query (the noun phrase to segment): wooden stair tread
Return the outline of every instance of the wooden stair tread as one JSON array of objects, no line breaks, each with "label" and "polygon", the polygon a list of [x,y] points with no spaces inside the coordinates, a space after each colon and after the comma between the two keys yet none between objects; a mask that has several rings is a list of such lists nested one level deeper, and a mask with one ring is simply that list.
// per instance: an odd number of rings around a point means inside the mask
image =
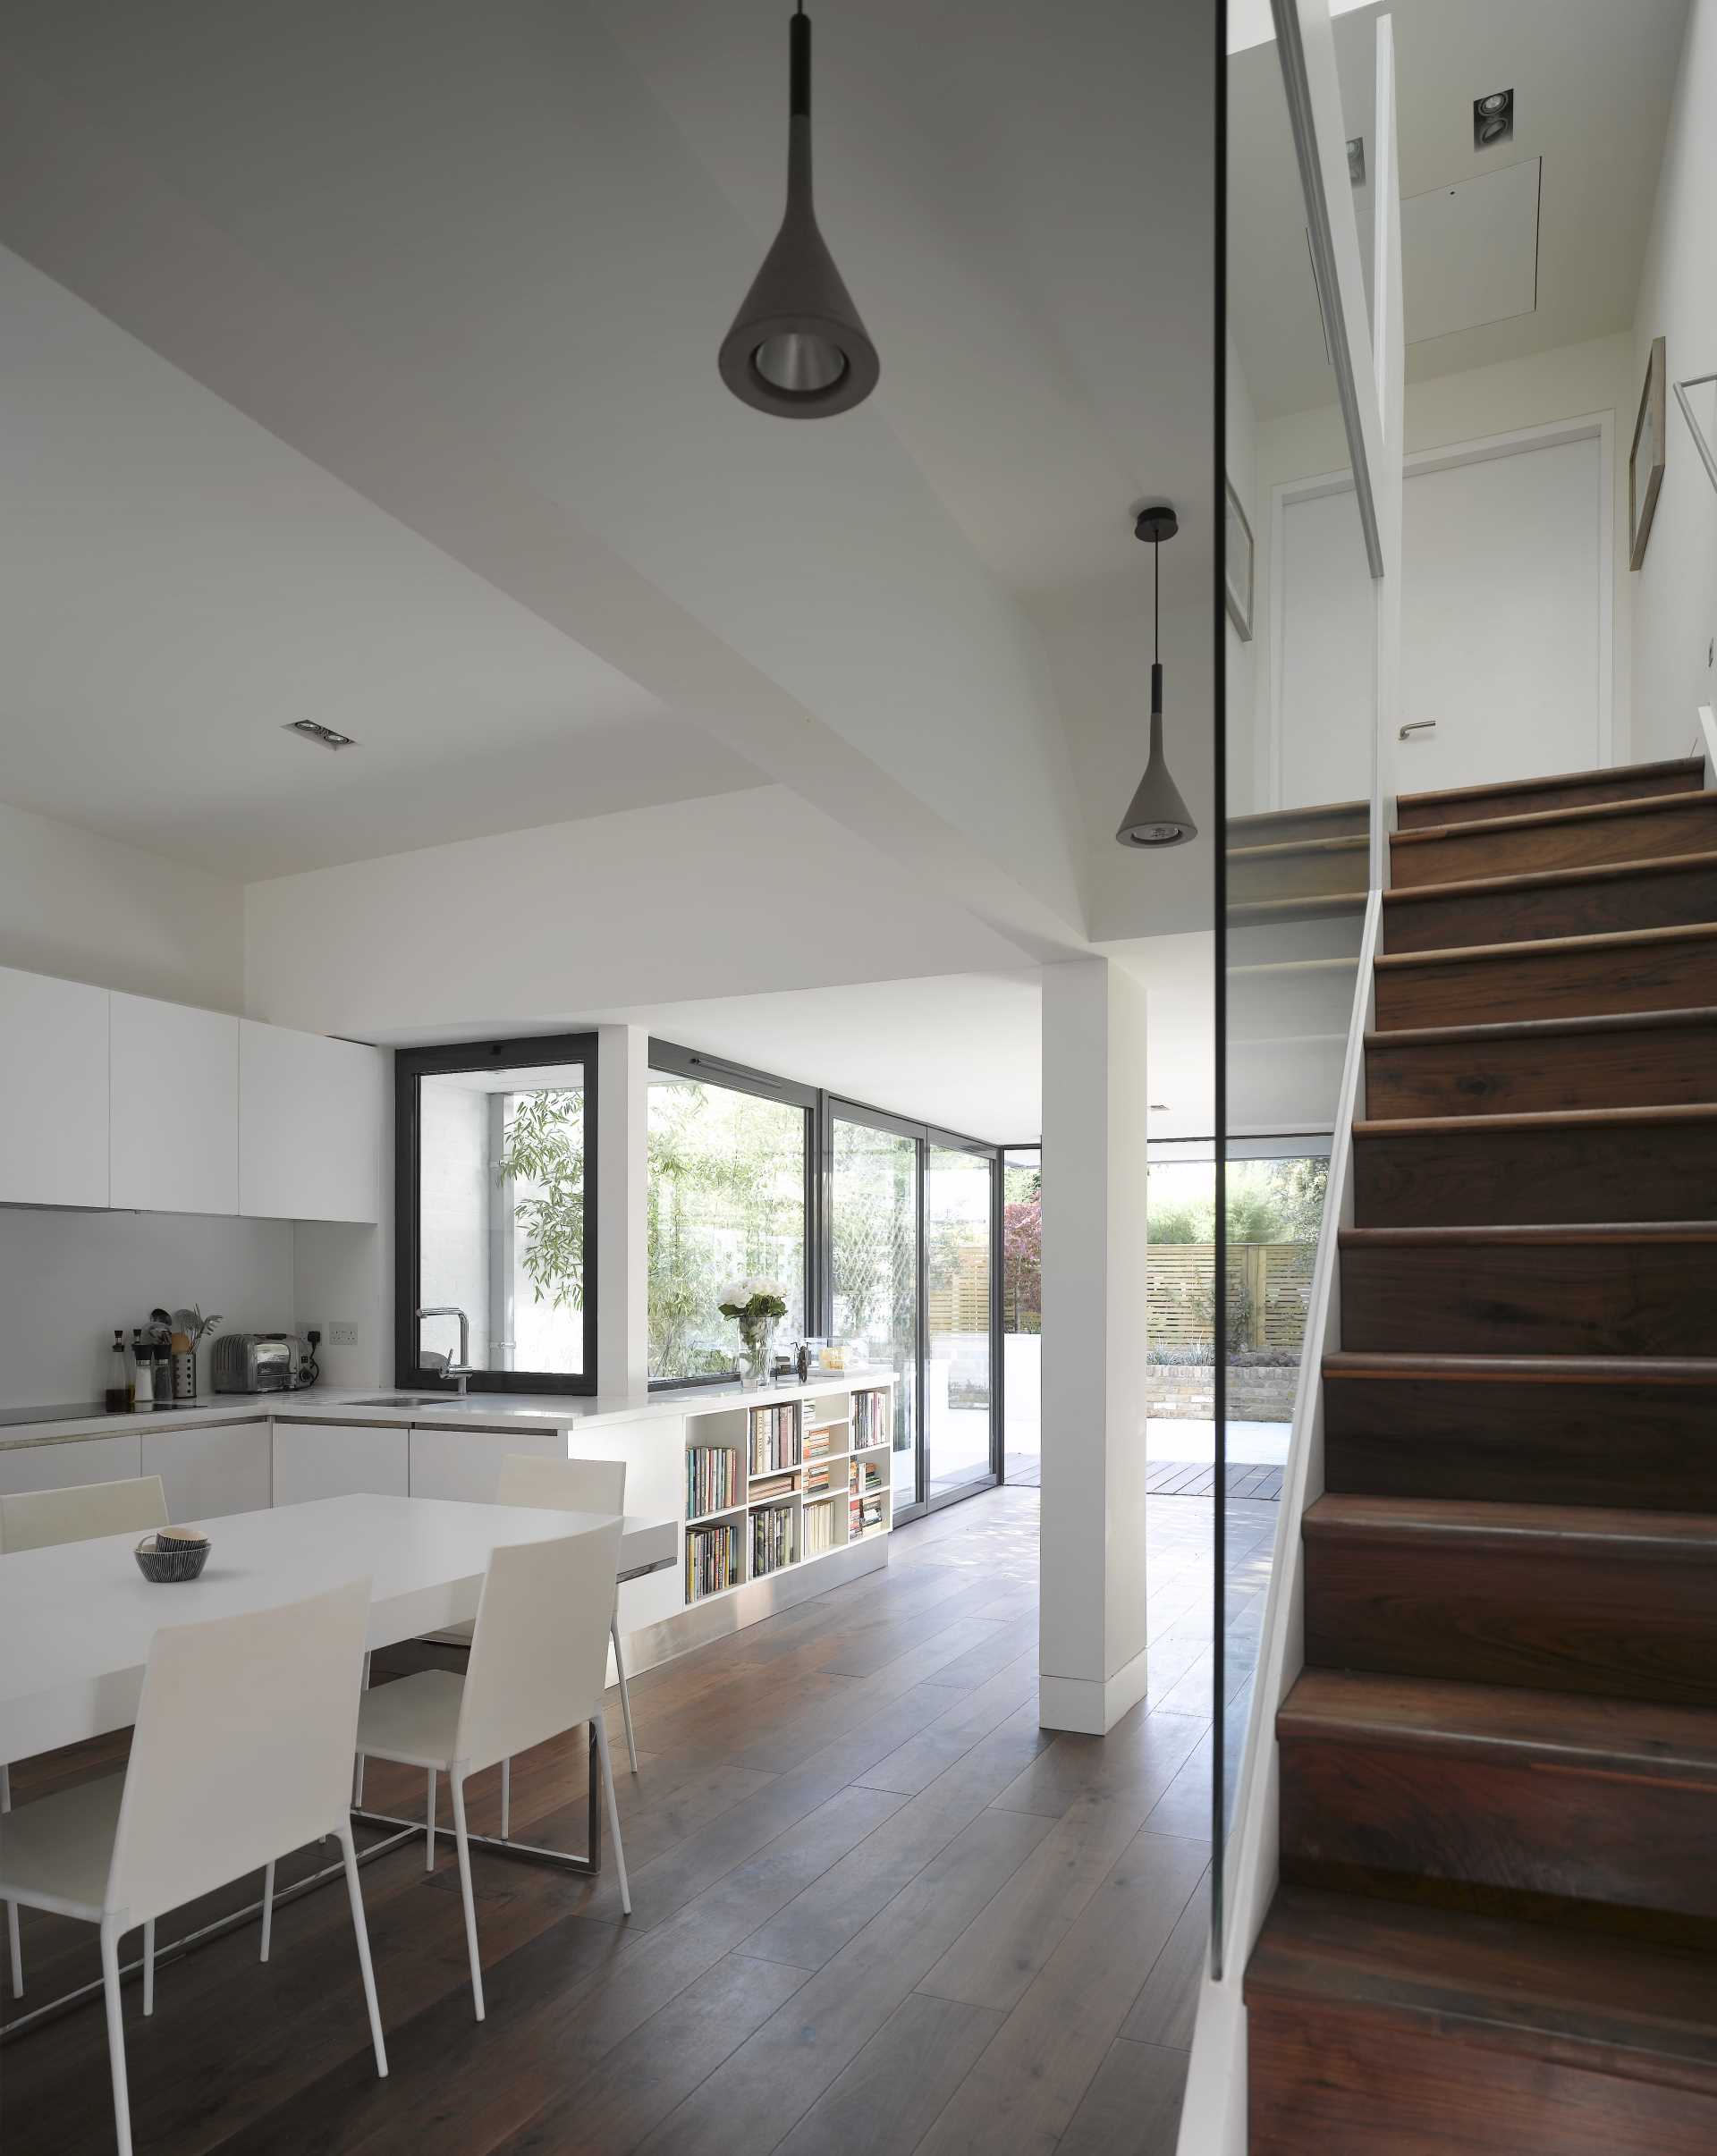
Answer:
[{"label": "wooden stair tread", "polygon": [[1592,952],[1653,948],[1679,942],[1711,942],[1717,939],[1717,923],[1599,933],[1579,936],[1546,938],[1493,944],[1455,946],[1426,951],[1379,954],[1374,962],[1379,973],[1453,963],[1467,964],[1493,960],[1542,959],[1569,951]]},{"label": "wooden stair tread", "polygon": [[1632,798],[1527,812],[1520,815],[1400,830],[1391,833],[1391,847],[1416,848],[1476,837],[1501,838],[1515,833],[1596,824],[1630,816],[1684,816],[1708,809],[1717,803],[1704,791]]},{"label": "wooden stair tread", "polygon": [[[1501,897],[1535,888],[1552,889],[1681,874],[1691,869],[1717,869],[1717,852],[1708,850],[1682,855],[1655,856],[1638,860],[1561,867],[1386,889],[1382,895],[1385,910],[1425,903],[1467,898]],[[1489,831],[1501,827],[1493,823],[1480,827]]]},{"label": "wooden stair tread", "polygon": [[1296,856],[1319,857],[1366,851],[1369,841],[1363,834],[1339,834],[1317,839],[1271,841],[1242,847],[1226,848],[1226,858],[1230,862],[1278,859]]},{"label": "wooden stair tread", "polygon": [[[1606,1129],[1660,1125],[1679,1126],[1717,1121],[1717,1098],[1710,1103],[1504,1112],[1453,1116],[1391,1118],[1355,1121],[1354,1137],[1392,1137],[1453,1135],[1504,1136],[1511,1132],[1588,1129],[1600,1135]],[[1713,1072],[1713,1091],[1717,1093],[1717,1071]]]},{"label": "wooden stair tread", "polygon": [[1709,1515],[1623,1509],[1619,1508],[1513,1503],[1460,1499],[1410,1498],[1326,1493],[1307,1508],[1302,1531],[1309,1541],[1361,1535],[1375,1539],[1437,1543],[1457,1542],[1463,1547],[1504,1553],[1545,1544],[1573,1554],[1585,1546],[1666,1561],[1694,1561],[1705,1565],[1717,1556],[1717,1518]]},{"label": "wooden stair tread", "polygon": [[1717,1221],[1696,1220],[1671,1222],[1436,1226],[1388,1226],[1341,1229],[1339,1238],[1343,1247],[1424,1247],[1443,1248],[1466,1245],[1528,1245],[1576,1246],[1640,1243],[1696,1245],[1717,1244]]},{"label": "wooden stair tread", "polygon": [[[1577,1037],[1639,1031],[1685,1029],[1717,1024],[1717,1007],[1695,1007],[1687,1009],[1479,1022],[1470,1024],[1366,1032],[1364,1044],[1367,1049],[1390,1049],[1446,1044],[1471,1045],[1476,1052],[1493,1043],[1512,1040],[1545,1041],[1562,1035]],[[1348,964],[1351,961],[1336,960],[1319,963]]]},{"label": "wooden stair tread", "polygon": [[1653,1357],[1498,1356],[1457,1353],[1372,1352],[1343,1349],[1325,1355],[1321,1367],[1325,1379],[1365,1378],[1530,1382],[1597,1383],[1635,1387],[1641,1385],[1717,1385],[1717,1358]]},{"label": "wooden stair tread", "polygon": [[1717,2076],[1717,1958],[1689,1949],[1533,1923],[1285,1885],[1277,1891],[1244,1979],[1247,2000],[1274,1998],[1352,2008],[1430,2021],[1437,2033],[1482,2033],[1486,2044],[1588,2053],[1596,2070],[1637,2075],[1654,2059]]},{"label": "wooden stair tread", "polygon": [[1277,1730],[1281,1741],[1361,1745],[1484,1759],[1514,1766],[1561,1767],[1626,1779],[1670,1779],[1684,1787],[1717,1788],[1717,1710],[1449,1680],[1307,1669],[1277,1711]]},{"label": "wooden stair tread", "polygon": [[1703,778],[1704,758],[1695,756],[1619,766],[1606,766],[1454,789],[1431,790],[1400,796],[1401,809],[1421,809],[1432,806],[1588,784],[1595,786],[1628,781],[1681,776],[1692,780]]}]

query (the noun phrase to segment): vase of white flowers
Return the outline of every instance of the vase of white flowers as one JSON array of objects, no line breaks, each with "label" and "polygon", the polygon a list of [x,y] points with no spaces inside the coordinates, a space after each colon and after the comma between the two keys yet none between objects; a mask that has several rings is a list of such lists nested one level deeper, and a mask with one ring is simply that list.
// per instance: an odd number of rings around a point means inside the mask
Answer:
[{"label": "vase of white flowers", "polygon": [[740,1333],[739,1369],[742,1380],[749,1385],[767,1384],[770,1377],[773,1341],[777,1323],[787,1314],[786,1289],[774,1279],[749,1277],[730,1281],[721,1289],[718,1306],[722,1315],[737,1322]]}]

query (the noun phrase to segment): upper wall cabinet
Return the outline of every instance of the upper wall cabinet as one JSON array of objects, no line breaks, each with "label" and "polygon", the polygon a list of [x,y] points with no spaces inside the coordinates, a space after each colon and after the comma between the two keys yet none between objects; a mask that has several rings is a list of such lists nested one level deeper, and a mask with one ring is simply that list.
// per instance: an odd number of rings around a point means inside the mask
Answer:
[{"label": "upper wall cabinet", "polygon": [[381,1215],[385,1057],[377,1049],[245,1020],[239,1021],[239,1210],[245,1214],[299,1219],[375,1222]]},{"label": "upper wall cabinet", "polygon": [[115,993],[111,995],[111,1205],[118,1207],[232,1215],[239,1211],[239,1024],[233,1016]]},{"label": "upper wall cabinet", "polygon": [[21,971],[0,968],[0,1203],[101,1207],[109,1205],[109,993],[104,990]]}]

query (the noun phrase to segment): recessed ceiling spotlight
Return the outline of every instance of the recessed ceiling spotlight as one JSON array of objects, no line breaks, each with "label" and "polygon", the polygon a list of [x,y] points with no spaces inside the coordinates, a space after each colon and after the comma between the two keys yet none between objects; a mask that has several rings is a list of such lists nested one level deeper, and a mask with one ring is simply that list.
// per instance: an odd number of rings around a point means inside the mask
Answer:
[{"label": "recessed ceiling spotlight", "polygon": [[286,723],[283,730],[292,731],[309,740],[335,750],[356,745],[355,739],[314,720],[302,719]]},{"label": "recessed ceiling spotlight", "polygon": [[1152,1102],[1147,1104],[1152,1112],[1168,1112],[1168,1103],[1158,1102]]},{"label": "recessed ceiling spotlight", "polygon": [[1346,146],[1350,184],[1357,187],[1366,183],[1366,162],[1363,136],[1348,140]]},{"label": "recessed ceiling spotlight", "polygon": [[1485,94],[1473,101],[1473,138],[1475,150],[1484,150],[1512,139],[1514,132],[1514,89],[1510,88]]}]

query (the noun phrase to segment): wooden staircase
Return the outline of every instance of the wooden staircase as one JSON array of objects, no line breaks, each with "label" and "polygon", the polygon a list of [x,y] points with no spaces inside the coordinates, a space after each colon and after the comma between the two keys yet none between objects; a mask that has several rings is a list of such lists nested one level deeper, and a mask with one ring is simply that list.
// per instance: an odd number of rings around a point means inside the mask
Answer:
[{"label": "wooden staircase", "polygon": [[[1354,1225],[1341,1235],[1341,1350],[1324,1365],[1325,1491],[1303,1518],[1306,1667],[1279,1710],[1281,1884],[1247,1971],[1251,2156],[1425,2156],[1508,2150],[1511,2156],[1684,2156],[1717,2150],[1717,798],[1690,759],[1402,800],[1375,978],[1377,1029],[1366,1040],[1366,1119],[1354,1129]],[[1337,858],[1314,818],[1271,853]]]}]

